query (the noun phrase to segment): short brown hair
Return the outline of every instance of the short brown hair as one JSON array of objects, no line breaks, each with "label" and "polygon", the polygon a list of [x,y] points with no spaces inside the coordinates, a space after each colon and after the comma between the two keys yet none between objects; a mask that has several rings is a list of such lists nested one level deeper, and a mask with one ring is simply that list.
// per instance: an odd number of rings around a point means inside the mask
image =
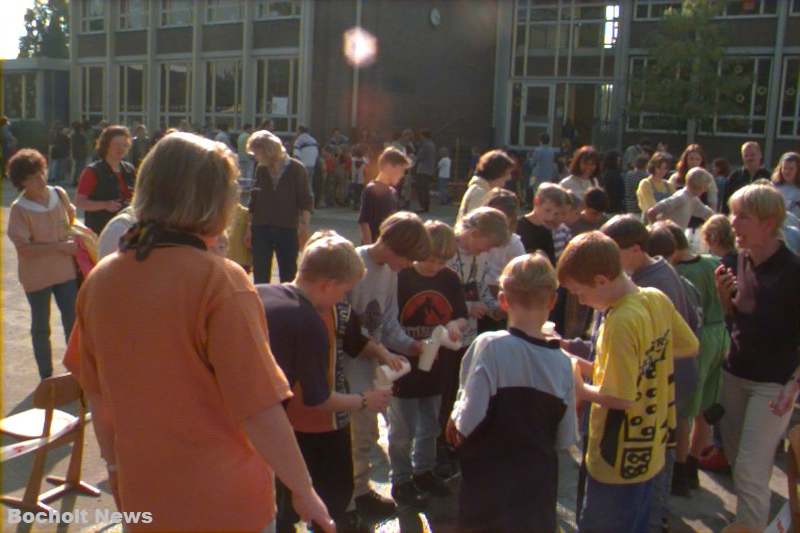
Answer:
[{"label": "short brown hair", "polygon": [[502,290],[509,302],[527,309],[545,307],[550,301],[558,286],[555,270],[546,255],[537,250],[537,252],[520,256],[513,259],[504,268],[499,281]]},{"label": "short brown hair", "polygon": [[627,214],[625,215],[616,215],[604,224],[600,229],[602,233],[614,240],[620,249],[627,249],[637,244],[640,248],[645,249],[649,237],[649,233],[646,227],[639,218],[634,215]]},{"label": "short brown hair", "polygon": [[722,214],[715,214],[706,221],[701,228],[701,234],[707,243],[713,242],[724,249],[731,250],[735,249],[735,237],[731,223],[727,216]]},{"label": "short brown hair", "polygon": [[515,166],[514,160],[503,150],[496,149],[484,153],[480,158],[476,166],[475,175],[484,179],[490,182],[499,179]]},{"label": "short brown hair", "polygon": [[99,157],[103,159],[107,156],[108,150],[111,142],[115,137],[122,136],[126,137],[130,142],[131,136],[129,129],[122,125],[110,125],[103,129],[96,142],[96,151]]},{"label": "short brown hair", "polygon": [[592,145],[586,145],[578,149],[573,155],[569,170],[572,175],[577,176],[582,175],[580,165],[582,161],[593,161],[595,164],[595,170],[592,177],[596,177],[600,171],[601,161],[599,152]]},{"label": "short brown hair", "polygon": [[667,154],[663,152],[655,152],[650,159],[647,165],[647,172],[652,175],[656,172],[654,171],[658,168],[663,164],[670,165],[671,161],[671,157]]},{"label": "short brown hair", "polygon": [[657,223],[650,228],[650,236],[646,244],[645,251],[651,256],[661,256],[668,260],[675,252],[677,248],[675,239],[669,228],[665,224]]},{"label": "short brown hair", "polygon": [[364,263],[352,243],[332,230],[322,230],[315,233],[311,236],[301,254],[298,267],[298,276],[310,281],[327,280],[343,283],[353,282],[361,279],[365,271]]},{"label": "short brown hair", "polygon": [[430,238],[420,217],[413,213],[402,211],[389,216],[380,226],[380,235],[376,244],[382,244],[388,247],[392,252],[401,257],[414,261],[424,261],[431,255],[431,243]]},{"label": "short brown hair", "polygon": [[493,208],[484,206],[475,209],[466,214],[461,220],[456,230],[457,234],[462,231],[475,230],[482,236],[488,238],[493,247],[505,245],[509,241],[511,234],[507,218],[500,210]]},{"label": "short brown hair", "polygon": [[399,149],[390,146],[383,150],[383,151],[379,157],[378,162],[379,166],[383,165],[400,166],[409,167],[411,164],[411,160]]},{"label": "short brown hair", "polygon": [[488,195],[484,205],[498,209],[505,214],[508,219],[509,226],[512,232],[515,230],[516,225],[519,214],[520,203],[517,195],[505,188],[497,187],[491,190]]},{"label": "short brown hair", "polygon": [[566,190],[559,185],[551,183],[545,183],[540,185],[537,191],[534,199],[535,205],[540,205],[544,202],[551,202],[558,207],[564,206],[568,201]]},{"label": "short brown hair", "polygon": [[191,133],[176,132],[162,138],[150,151],[141,164],[133,201],[134,214],[140,223],[154,222],[170,229],[203,235],[218,235],[226,228],[238,202],[239,190],[236,178],[239,173],[237,162],[233,154],[225,145]]},{"label": "short brown hair", "polygon": [[457,250],[457,246],[455,234],[452,228],[447,224],[438,220],[427,220],[424,225],[431,242],[431,250],[430,257],[444,261],[448,261],[454,257]]},{"label": "short brown hair", "polygon": [[777,185],[785,183],[785,179],[783,175],[783,171],[782,167],[785,162],[794,162],[798,167],[798,174],[795,178],[794,186],[800,187],[800,154],[793,152],[787,152],[782,155],[777,166],[775,168],[771,177],[772,182]]},{"label": "short brown hair", "polygon": [[40,172],[46,172],[47,166],[47,162],[45,158],[38,150],[26,148],[18,151],[7,163],[7,172],[12,183],[16,189],[23,190],[23,183],[32,176]]},{"label": "short brown hair", "polygon": [[622,273],[622,269],[619,246],[609,237],[598,231],[592,231],[579,235],[570,241],[558,260],[556,269],[559,283],[563,284],[570,280],[588,286],[595,286],[595,276],[603,276],[611,280],[617,279]]},{"label": "short brown hair", "polygon": [[659,230],[662,228],[666,228],[672,236],[675,242],[675,249],[679,251],[689,249],[689,242],[683,229],[674,222],[670,220],[663,220],[655,223],[651,229],[651,235],[653,230]]}]

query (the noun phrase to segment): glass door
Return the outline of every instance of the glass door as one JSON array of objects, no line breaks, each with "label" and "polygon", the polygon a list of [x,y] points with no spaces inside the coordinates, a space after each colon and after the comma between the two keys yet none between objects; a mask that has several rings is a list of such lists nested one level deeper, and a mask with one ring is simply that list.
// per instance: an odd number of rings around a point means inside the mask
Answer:
[{"label": "glass door", "polygon": [[538,145],[540,135],[544,133],[552,134],[555,107],[554,94],[554,86],[550,84],[527,84],[522,87],[522,100],[520,108],[519,135],[520,144],[529,147]]}]

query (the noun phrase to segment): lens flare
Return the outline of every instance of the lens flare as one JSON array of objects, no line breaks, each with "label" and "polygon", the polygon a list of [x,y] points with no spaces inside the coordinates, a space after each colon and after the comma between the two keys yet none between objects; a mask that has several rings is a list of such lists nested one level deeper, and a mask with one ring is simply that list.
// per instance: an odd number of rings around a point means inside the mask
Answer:
[{"label": "lens flare", "polygon": [[350,64],[356,67],[362,67],[370,65],[375,61],[377,54],[377,39],[370,33],[359,27],[354,27],[344,33],[343,44],[343,52],[345,57]]}]

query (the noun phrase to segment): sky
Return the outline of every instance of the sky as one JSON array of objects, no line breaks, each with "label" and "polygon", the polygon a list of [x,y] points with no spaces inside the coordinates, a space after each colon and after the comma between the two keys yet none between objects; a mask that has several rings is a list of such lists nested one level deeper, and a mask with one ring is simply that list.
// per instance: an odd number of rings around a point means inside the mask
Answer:
[{"label": "sky", "polygon": [[13,59],[17,57],[19,49],[19,37],[25,34],[24,25],[24,16],[26,9],[33,5],[33,0],[0,0],[2,14],[0,16],[0,59]]}]

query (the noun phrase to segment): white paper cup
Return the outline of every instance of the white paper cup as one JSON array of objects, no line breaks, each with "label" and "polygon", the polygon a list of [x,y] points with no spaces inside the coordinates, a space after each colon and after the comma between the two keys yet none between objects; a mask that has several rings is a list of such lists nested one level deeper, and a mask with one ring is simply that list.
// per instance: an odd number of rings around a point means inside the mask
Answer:
[{"label": "white paper cup", "polygon": [[546,321],[542,326],[541,331],[543,335],[549,336],[553,335],[555,332],[555,326],[554,322],[550,321]]},{"label": "white paper cup", "polygon": [[418,369],[427,372],[431,370],[439,349],[439,343],[434,341],[433,339],[426,339],[422,341],[422,351],[418,363]]},{"label": "white paper cup", "polygon": [[448,331],[445,327],[440,325],[436,327],[433,333],[431,338],[447,348],[454,350],[461,348],[461,341],[451,341]]}]

